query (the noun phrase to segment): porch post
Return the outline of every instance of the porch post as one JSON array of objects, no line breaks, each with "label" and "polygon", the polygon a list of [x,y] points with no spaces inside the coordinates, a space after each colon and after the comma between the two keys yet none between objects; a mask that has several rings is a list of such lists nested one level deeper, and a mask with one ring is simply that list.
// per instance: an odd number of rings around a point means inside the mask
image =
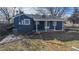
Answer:
[{"label": "porch post", "polygon": [[45,21],[45,32],[47,32],[47,21]]},{"label": "porch post", "polygon": [[55,30],[55,25],[54,27],[54,32]]},{"label": "porch post", "polygon": [[64,31],[64,24],[62,20],[62,31]]},{"label": "porch post", "polygon": [[36,23],[36,32],[38,32],[38,31],[37,20]]},{"label": "porch post", "polygon": [[55,30],[56,27],[56,21],[54,21],[54,32],[56,29]]}]

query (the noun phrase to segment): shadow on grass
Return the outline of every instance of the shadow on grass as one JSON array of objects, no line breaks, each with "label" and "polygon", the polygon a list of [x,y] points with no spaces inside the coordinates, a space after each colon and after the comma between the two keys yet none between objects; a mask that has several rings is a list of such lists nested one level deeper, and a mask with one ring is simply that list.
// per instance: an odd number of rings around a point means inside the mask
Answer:
[{"label": "shadow on grass", "polygon": [[60,41],[68,41],[79,40],[79,33],[77,32],[44,32],[40,33],[33,33],[29,34],[23,33],[15,34],[16,36],[21,35],[25,37],[23,38],[30,39],[35,40],[33,39],[42,40],[52,40],[56,39]]},{"label": "shadow on grass", "polygon": [[77,32],[49,32],[45,33],[46,32],[42,33],[35,33],[31,35],[28,35],[30,39],[37,39],[48,40],[52,40],[56,39],[62,41],[66,41],[79,40],[79,33]]}]

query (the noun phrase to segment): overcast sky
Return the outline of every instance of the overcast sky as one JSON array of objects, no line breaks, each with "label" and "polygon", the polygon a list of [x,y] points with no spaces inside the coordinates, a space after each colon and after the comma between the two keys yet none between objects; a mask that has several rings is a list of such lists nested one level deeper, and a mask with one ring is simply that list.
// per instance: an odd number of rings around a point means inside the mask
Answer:
[{"label": "overcast sky", "polygon": [[[26,8],[23,8],[23,11],[27,14],[36,14],[37,12],[36,13],[35,8],[30,8],[32,7],[28,8],[30,7]],[[73,10],[71,7],[67,12],[66,16],[70,16],[72,14]]]},{"label": "overcast sky", "polygon": [[[36,8],[30,7],[26,7],[22,8],[24,7],[20,8],[25,12],[23,13],[30,14],[36,14],[37,13],[35,9]],[[72,14],[73,10],[72,8],[69,8],[67,12],[66,16],[70,16]],[[10,13],[12,14],[11,10]],[[18,9],[17,7],[16,10]],[[0,14],[1,16],[1,12]]]},{"label": "overcast sky", "polygon": [[21,9],[25,12],[23,13],[30,14],[36,14],[37,13],[34,8],[30,7],[31,8],[28,7],[26,8]]}]

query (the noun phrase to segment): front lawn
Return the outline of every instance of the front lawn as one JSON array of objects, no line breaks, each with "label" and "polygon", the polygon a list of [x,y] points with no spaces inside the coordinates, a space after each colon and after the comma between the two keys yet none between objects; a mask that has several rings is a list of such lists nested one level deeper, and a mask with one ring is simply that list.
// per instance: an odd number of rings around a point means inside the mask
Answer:
[{"label": "front lawn", "polygon": [[64,42],[56,40],[57,39],[51,40],[45,40],[33,39],[35,40],[29,39],[22,39],[24,40],[19,40],[8,43],[1,44],[0,46],[0,50],[3,51],[72,51],[76,50],[72,48],[72,46],[78,48],[79,48],[79,41],[75,40],[71,41],[66,41]]}]

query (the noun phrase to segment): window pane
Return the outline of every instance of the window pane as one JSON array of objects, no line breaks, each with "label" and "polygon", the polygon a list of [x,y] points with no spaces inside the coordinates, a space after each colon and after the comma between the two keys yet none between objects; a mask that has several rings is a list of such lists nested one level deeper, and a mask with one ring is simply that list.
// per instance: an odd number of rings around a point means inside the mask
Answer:
[{"label": "window pane", "polygon": [[20,21],[19,24],[20,25],[30,25],[30,19],[24,19]]},{"label": "window pane", "polygon": [[24,19],[24,24],[26,25],[30,25],[30,19]]}]

